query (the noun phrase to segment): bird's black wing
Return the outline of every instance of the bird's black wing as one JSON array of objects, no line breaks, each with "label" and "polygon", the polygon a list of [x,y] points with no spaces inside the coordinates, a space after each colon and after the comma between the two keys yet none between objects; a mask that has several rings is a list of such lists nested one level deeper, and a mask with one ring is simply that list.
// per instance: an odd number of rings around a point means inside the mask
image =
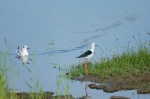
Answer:
[{"label": "bird's black wing", "polygon": [[89,50],[87,51],[81,55],[75,58],[82,58],[87,56],[93,53]]}]

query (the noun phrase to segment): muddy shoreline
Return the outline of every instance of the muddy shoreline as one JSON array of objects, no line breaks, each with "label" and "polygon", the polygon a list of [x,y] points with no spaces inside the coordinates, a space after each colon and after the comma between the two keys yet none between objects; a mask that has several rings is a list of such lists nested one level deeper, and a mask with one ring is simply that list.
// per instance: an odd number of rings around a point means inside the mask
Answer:
[{"label": "muddy shoreline", "polygon": [[[53,96],[54,94],[54,92],[46,92],[42,93],[42,96],[41,93],[31,93],[23,92],[19,92],[12,95],[16,95],[15,96],[16,99],[93,99],[89,96],[83,96],[79,98],[75,98],[71,95],[65,95],[57,96]],[[130,98],[122,96],[111,96],[110,99],[130,99]],[[9,99],[11,97],[10,95]]]},{"label": "muddy shoreline", "polygon": [[140,73],[137,75],[133,75],[135,74],[128,76],[120,75],[116,76],[112,76],[107,78],[102,78],[100,75],[92,76],[91,75],[80,78],[70,78],[73,80],[82,81],[80,82],[87,81],[94,82],[98,84],[88,84],[89,88],[93,89],[102,90],[105,92],[111,93],[114,92],[124,90],[137,90],[137,94],[149,94],[150,92],[150,73]]},{"label": "muddy shoreline", "polygon": [[[71,80],[75,80],[83,82],[85,81],[94,82],[97,84],[89,84],[88,87],[92,89],[103,90],[104,92],[111,93],[118,91],[125,90],[137,90],[137,94],[149,94],[150,92],[150,73],[141,73],[137,75],[126,76],[126,77],[122,75],[107,77],[109,78],[103,78],[99,75],[91,76],[91,75],[78,78],[71,78]],[[42,99],[58,99],[56,98],[60,97],[60,99],[77,99],[72,96],[73,95],[68,95],[54,96],[54,92],[44,92],[41,98]],[[30,99],[30,97],[31,93],[24,92],[20,92],[15,94],[17,98],[18,99]],[[129,99],[129,98],[121,96],[112,96],[109,98],[114,99]],[[39,92],[37,96],[37,94],[33,93],[32,96],[34,97],[39,96],[40,98],[41,94]],[[80,99],[84,99],[84,95],[83,98],[81,97]]]},{"label": "muddy shoreline", "polygon": [[42,93],[42,96],[41,93],[33,93],[23,92],[19,92],[14,94],[17,99],[76,99],[72,97],[74,96],[70,95],[65,95],[57,96],[53,96],[54,94],[54,92],[46,92]]}]

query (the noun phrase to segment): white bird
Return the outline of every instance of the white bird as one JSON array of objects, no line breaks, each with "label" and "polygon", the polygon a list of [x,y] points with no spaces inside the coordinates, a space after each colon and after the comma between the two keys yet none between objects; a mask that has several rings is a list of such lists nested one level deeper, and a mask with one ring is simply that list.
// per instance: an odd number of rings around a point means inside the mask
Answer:
[{"label": "white bird", "polygon": [[21,56],[28,56],[29,55],[27,49],[29,49],[25,44],[22,49],[23,50],[19,50],[19,45],[16,49],[16,50],[18,57]]},{"label": "white bird", "polygon": [[94,53],[94,47],[99,45],[96,45],[94,42],[91,44],[92,48],[91,49],[85,52],[76,58],[85,58],[86,60],[86,62],[84,66],[86,74],[86,76],[88,76],[88,72],[87,67],[88,59],[92,57]]}]

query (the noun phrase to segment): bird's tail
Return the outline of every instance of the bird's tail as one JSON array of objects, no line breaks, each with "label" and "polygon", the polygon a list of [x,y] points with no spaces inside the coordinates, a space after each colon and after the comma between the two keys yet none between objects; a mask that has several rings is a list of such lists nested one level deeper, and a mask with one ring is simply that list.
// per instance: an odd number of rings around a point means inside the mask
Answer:
[{"label": "bird's tail", "polygon": [[19,45],[16,49],[15,47],[15,51],[18,52],[19,48]]},{"label": "bird's tail", "polygon": [[77,57],[75,58],[82,58],[79,56]]},{"label": "bird's tail", "polygon": [[19,52],[19,45],[16,49],[15,47],[15,52],[16,50],[18,57],[20,55]]}]

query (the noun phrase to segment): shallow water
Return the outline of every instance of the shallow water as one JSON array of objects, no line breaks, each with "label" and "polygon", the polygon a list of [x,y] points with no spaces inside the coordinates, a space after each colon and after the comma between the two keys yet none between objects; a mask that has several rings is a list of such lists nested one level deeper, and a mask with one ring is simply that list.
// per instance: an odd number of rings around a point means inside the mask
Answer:
[{"label": "shallow water", "polygon": [[[91,47],[90,43],[94,42],[100,47],[95,47],[95,54],[90,61],[99,60],[102,56],[103,58],[101,49],[104,50],[105,55],[109,58],[111,49],[115,52],[120,52],[123,47],[128,45],[129,40],[130,42],[130,46],[136,45],[133,39],[133,35],[138,38],[138,34],[139,32],[141,41],[148,41],[149,37],[146,33],[150,31],[150,19],[149,21],[150,13],[149,14],[150,8],[149,9],[150,0],[143,2],[139,0],[135,2],[133,1],[121,1],[117,0],[113,1],[103,1],[99,0],[93,1],[88,0],[76,1],[69,1],[65,0],[61,1],[54,1],[52,0],[40,2],[34,1],[15,1],[17,2],[11,1],[2,1],[0,4],[0,14],[1,12],[0,21],[0,45],[1,47],[0,52],[4,51],[4,38],[6,38],[6,43],[9,45],[7,58],[12,61],[14,65],[9,62],[8,63],[12,70],[9,75],[10,80],[13,86],[9,84],[12,89],[18,89],[18,91],[31,91],[27,83],[31,84],[32,86],[36,86],[36,82],[39,80],[41,86],[43,87],[44,91],[51,91],[56,92],[59,71],[58,67],[61,66],[62,68],[71,66],[70,65],[85,61],[84,59],[76,59],[76,57]],[[101,90],[94,90],[87,88],[88,95],[95,99],[102,97],[106,99],[113,95],[120,95],[132,98],[133,99],[141,99],[145,98],[148,99],[149,95],[137,95],[135,90],[131,91],[121,91],[113,93],[106,93]],[[85,82],[82,83],[77,81],[68,81],[62,78],[62,82],[59,89],[63,92],[67,83],[70,87],[70,92],[75,98],[81,97],[86,95],[84,88],[85,86]],[[22,60],[15,58],[16,54],[14,49],[18,46],[22,47],[25,43],[29,48],[29,57],[28,62],[30,63],[26,66],[22,65]],[[54,40],[54,44],[51,45],[47,43],[53,42]],[[54,68],[54,64],[56,64],[56,68]]]}]

